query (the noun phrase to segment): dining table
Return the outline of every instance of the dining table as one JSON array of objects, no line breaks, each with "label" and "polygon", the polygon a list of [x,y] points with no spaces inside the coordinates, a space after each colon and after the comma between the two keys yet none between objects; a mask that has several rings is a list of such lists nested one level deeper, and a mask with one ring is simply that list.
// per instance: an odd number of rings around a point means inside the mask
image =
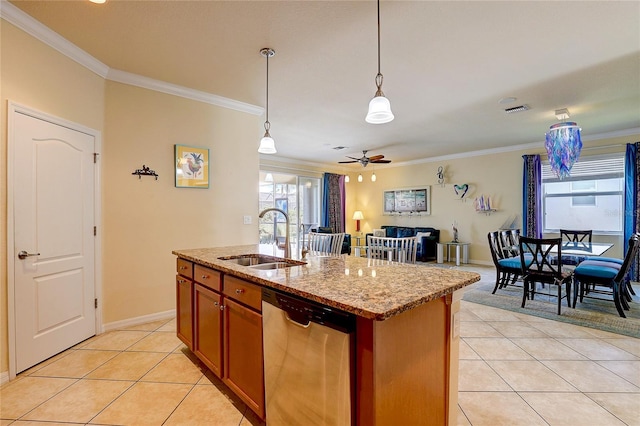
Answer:
[{"label": "dining table", "polygon": [[[601,256],[608,250],[613,247],[613,244],[608,243],[584,242],[563,242],[561,246],[561,251],[563,255],[574,255],[597,256]],[[554,246],[551,250],[552,253],[557,251]]]}]

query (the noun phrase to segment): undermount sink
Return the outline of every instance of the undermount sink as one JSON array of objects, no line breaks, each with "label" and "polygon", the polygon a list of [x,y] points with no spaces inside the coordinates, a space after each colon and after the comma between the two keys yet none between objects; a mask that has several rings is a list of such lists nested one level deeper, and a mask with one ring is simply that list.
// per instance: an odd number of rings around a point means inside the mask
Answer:
[{"label": "undermount sink", "polygon": [[218,259],[235,263],[241,266],[246,266],[255,269],[260,269],[264,270],[273,269],[278,269],[295,266],[303,265],[307,264],[304,262],[283,258],[260,254],[245,254],[243,255],[221,257]]},{"label": "undermount sink", "polygon": [[253,269],[268,270],[279,269],[286,268],[294,266],[298,266],[295,264],[284,262],[273,262],[271,263],[266,263],[258,264],[250,266],[249,267]]}]

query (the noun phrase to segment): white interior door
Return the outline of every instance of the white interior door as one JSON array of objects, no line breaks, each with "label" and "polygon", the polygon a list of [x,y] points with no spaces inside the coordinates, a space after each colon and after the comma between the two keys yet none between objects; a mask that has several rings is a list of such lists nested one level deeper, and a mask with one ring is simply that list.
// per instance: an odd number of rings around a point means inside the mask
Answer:
[{"label": "white interior door", "polygon": [[13,111],[10,123],[10,148],[14,155],[11,159],[13,206],[13,247],[9,247],[9,254],[13,249],[13,299],[14,329],[15,373],[20,372],[96,334],[95,292],[94,181],[94,168],[95,136],[41,119],[18,111]]}]

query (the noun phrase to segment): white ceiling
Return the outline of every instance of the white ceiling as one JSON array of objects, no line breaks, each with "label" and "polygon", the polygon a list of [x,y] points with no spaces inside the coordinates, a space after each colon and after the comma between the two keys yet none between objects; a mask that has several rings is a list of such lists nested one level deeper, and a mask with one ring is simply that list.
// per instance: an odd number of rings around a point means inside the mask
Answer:
[{"label": "white ceiling", "polygon": [[[266,60],[258,51],[269,46],[277,52],[269,63],[269,118],[279,157],[305,161],[335,163],[368,149],[370,155],[383,154],[395,163],[466,152],[542,142],[549,126],[555,123],[554,109],[569,108],[572,120],[581,125],[583,138],[640,128],[640,1],[381,1],[381,70],[384,76],[383,90],[390,101],[396,118],[389,124],[373,125],[364,121],[368,103],[374,94],[377,69],[376,1],[147,1],[109,0],[103,6],[77,0],[73,1],[10,1],[15,5],[109,67],[258,106],[265,106]],[[507,115],[503,109],[527,103],[531,110]],[[505,96],[518,98],[514,103],[498,104]],[[256,149],[262,132],[259,127],[256,131]],[[331,149],[337,146],[349,147],[341,151]]]}]

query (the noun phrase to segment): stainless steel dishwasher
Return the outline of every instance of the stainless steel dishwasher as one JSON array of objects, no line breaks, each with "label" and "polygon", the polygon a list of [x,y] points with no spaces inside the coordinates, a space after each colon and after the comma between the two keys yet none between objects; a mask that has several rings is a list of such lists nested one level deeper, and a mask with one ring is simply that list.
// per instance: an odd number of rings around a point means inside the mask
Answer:
[{"label": "stainless steel dishwasher", "polygon": [[351,314],[263,287],[262,297],[263,329],[266,405],[266,421],[269,426],[318,425],[351,425],[353,417],[354,385],[353,375],[355,316]]}]

